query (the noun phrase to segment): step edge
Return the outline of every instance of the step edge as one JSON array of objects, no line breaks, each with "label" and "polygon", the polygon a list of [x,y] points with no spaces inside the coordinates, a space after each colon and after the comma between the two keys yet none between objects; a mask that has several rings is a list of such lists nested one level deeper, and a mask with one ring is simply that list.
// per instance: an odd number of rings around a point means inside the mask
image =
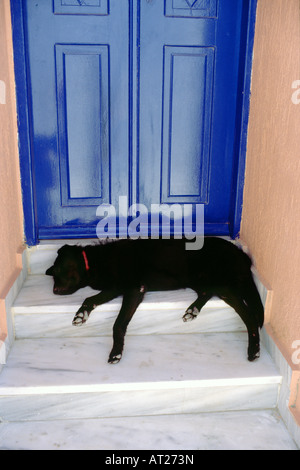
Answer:
[{"label": "step edge", "polygon": [[[43,313],[51,313],[54,311],[58,311],[80,307],[84,299],[83,295],[82,302],[74,301],[74,303],[67,302],[66,304],[63,303],[55,305],[43,304],[37,304],[30,306],[23,305],[17,303],[12,306],[12,310],[15,314],[36,313],[37,309],[43,310]],[[164,310],[185,310],[187,306],[184,300],[179,300],[163,302],[159,301],[148,301],[145,299],[143,303],[139,307],[139,311]],[[200,313],[219,310],[227,310],[230,312],[235,313],[233,309],[228,305],[227,305],[221,300],[214,300],[204,306]],[[93,310],[94,312],[107,310],[108,311],[113,311],[117,310],[121,307],[122,299],[120,298],[97,307]]]},{"label": "step edge", "polygon": [[100,384],[96,384],[52,386],[41,386],[3,387],[0,391],[0,397],[28,395],[42,395],[65,394],[90,393],[118,392],[123,391],[153,391],[182,389],[187,388],[191,389],[196,388],[249,386],[281,384],[282,380],[282,376],[278,375],[273,376],[256,377],[246,378],[212,379],[198,380],[170,381],[135,383]]}]

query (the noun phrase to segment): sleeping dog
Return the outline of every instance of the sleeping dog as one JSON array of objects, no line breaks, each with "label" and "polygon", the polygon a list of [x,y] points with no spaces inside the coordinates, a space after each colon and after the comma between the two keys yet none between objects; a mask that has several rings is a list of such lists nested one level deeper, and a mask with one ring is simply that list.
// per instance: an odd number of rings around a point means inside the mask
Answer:
[{"label": "sleeping dog", "polygon": [[65,245],[58,250],[58,255],[53,265],[45,272],[54,278],[53,293],[59,295],[68,295],[87,285],[102,292],[85,300],[73,319],[73,325],[80,326],[88,320],[90,314],[95,307],[123,295],[122,306],[113,327],[113,347],[108,360],[111,364],[118,363],[122,356],[126,329],[137,308],[142,301],[147,291],[158,291],[188,288],[195,290],[198,297],[187,309],[183,316],[184,322],[196,319],[201,309],[212,296],[218,296],[235,309],[247,327],[248,335],[248,360],[252,361],[259,356],[259,331],[264,321],[263,306],[252,276],[250,258],[241,250],[233,244],[222,239],[206,237],[203,248],[197,251],[185,250],[185,239],[157,239],[121,240],[105,244],[91,245],[85,247]]}]

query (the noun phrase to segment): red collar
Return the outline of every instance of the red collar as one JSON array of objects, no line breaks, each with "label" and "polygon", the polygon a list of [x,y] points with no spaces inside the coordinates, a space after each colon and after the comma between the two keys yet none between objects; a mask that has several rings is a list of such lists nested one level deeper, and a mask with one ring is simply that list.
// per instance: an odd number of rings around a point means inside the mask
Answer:
[{"label": "red collar", "polygon": [[85,251],[83,250],[82,249],[82,254],[84,259],[86,271],[88,271],[90,269],[89,266],[87,256]]}]

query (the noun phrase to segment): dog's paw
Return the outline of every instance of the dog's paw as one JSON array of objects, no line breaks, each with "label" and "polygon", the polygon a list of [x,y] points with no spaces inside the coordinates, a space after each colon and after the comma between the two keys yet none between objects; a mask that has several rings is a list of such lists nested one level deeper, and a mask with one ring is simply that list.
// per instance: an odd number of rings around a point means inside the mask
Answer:
[{"label": "dog's paw", "polygon": [[122,354],[119,354],[115,355],[110,355],[108,361],[109,364],[115,364],[119,363],[122,357]]},{"label": "dog's paw", "polygon": [[195,306],[193,308],[189,307],[183,317],[183,321],[186,322],[188,322],[193,320],[198,317],[199,311]]},{"label": "dog's paw", "polygon": [[82,326],[88,320],[89,316],[89,312],[86,310],[82,311],[78,311],[75,316],[72,322],[73,325],[76,326]]},{"label": "dog's paw", "polygon": [[249,351],[248,349],[248,361],[252,362],[260,357],[260,351],[259,347],[255,350],[253,350]]},{"label": "dog's paw", "polygon": [[[251,363],[252,362],[258,358],[260,357],[260,346],[259,341],[255,341],[255,342],[250,341],[248,349],[248,359]],[[255,333],[251,336],[256,337]]]}]

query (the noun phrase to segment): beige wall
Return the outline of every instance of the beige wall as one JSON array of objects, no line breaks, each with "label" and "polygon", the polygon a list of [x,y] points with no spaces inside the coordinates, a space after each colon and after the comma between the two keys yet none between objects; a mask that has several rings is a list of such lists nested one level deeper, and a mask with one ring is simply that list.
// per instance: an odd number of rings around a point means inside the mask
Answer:
[{"label": "beige wall", "polygon": [[[21,267],[21,256],[23,241],[23,221],[18,156],[16,112],[13,67],[13,62],[9,0],[0,0],[0,80],[5,83],[6,93],[5,105],[0,103],[0,202],[0,298],[0,346],[6,335],[6,318],[4,304],[3,300],[19,272]],[[3,103],[3,89],[0,95]]]},{"label": "beige wall", "polygon": [[272,302],[266,313],[266,322],[285,356],[290,363],[293,351],[292,345],[295,340],[300,340],[300,178],[300,104],[292,103],[292,94],[296,91],[292,87],[293,82],[300,79],[300,0],[258,0],[252,83],[252,90],[249,127],[241,237],[254,257],[258,270],[273,290]]}]

